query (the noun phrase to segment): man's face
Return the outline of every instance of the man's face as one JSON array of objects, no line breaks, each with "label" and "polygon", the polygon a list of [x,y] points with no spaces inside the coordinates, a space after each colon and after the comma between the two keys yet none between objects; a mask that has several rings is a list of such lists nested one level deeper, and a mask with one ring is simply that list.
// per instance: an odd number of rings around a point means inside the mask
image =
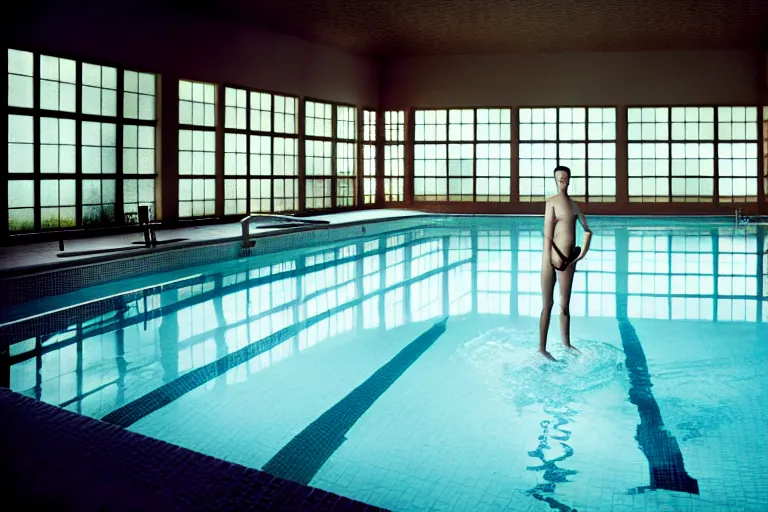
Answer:
[{"label": "man's face", "polygon": [[570,179],[569,174],[565,171],[557,171],[555,174],[555,179],[557,183],[559,188],[563,188],[568,186]]}]

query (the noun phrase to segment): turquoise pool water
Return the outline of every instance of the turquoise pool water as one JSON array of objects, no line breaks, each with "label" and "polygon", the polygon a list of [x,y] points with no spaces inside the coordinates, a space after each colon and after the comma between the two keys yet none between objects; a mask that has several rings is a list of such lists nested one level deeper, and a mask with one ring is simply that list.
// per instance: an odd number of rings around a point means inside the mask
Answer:
[{"label": "turquoise pool water", "polygon": [[540,292],[541,218],[522,217],[451,218],[433,226],[135,279],[23,306],[16,315],[40,315],[23,333],[3,327],[12,346],[3,370],[14,391],[175,444],[393,510],[768,511],[768,371],[768,260],[764,227],[735,228],[730,220],[593,218],[593,247],[576,272],[571,307],[573,344],[582,350],[581,356],[567,355],[560,345],[557,289],[548,346],[559,362],[546,362],[536,353]]}]

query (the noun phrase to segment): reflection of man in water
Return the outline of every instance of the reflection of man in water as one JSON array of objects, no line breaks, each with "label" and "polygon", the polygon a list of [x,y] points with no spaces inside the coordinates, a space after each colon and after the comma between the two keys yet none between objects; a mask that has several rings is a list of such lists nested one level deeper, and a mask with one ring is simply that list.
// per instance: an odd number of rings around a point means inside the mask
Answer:
[{"label": "reflection of man in water", "polygon": [[[587,224],[586,217],[579,209],[577,205],[568,195],[568,188],[570,180],[570,168],[563,166],[557,166],[554,173],[559,193],[547,199],[546,204],[544,226],[544,242],[542,262],[542,310],[540,320],[540,338],[539,351],[549,359],[555,359],[546,349],[547,335],[553,303],[554,282],[559,278],[561,299],[560,324],[563,345],[572,350],[578,350],[570,344],[570,320],[569,305],[576,262],[584,258],[589,248],[592,234]],[[576,246],[576,220],[579,219],[585,231],[584,249]]]}]

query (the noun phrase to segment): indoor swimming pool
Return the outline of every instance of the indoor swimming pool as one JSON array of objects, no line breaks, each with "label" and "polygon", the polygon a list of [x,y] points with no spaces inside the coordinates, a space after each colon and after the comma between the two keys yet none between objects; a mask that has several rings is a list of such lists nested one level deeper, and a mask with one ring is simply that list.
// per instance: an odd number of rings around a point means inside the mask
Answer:
[{"label": "indoor swimming pool", "polygon": [[400,511],[765,511],[768,506],[768,371],[768,243],[763,226],[735,226],[732,218],[697,219],[589,217],[594,236],[590,251],[575,273],[571,306],[571,337],[581,355],[568,354],[560,342],[557,287],[548,345],[557,362],[548,362],[537,352],[541,291],[542,218],[521,216],[455,216],[413,221],[414,227],[330,244],[297,248],[122,280],[8,308],[0,332],[12,344],[4,369],[12,391],[173,444],[391,510]]}]

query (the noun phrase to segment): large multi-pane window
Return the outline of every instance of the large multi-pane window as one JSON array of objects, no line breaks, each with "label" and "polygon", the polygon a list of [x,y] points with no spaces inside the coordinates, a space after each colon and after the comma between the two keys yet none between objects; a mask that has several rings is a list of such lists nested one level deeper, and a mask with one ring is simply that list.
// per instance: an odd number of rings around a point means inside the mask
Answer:
[{"label": "large multi-pane window", "polygon": [[298,209],[298,128],[297,117],[298,101],[295,97],[231,88],[225,88],[225,98],[224,215],[245,214],[255,212],[275,212],[294,211]]},{"label": "large multi-pane window", "polygon": [[653,108],[628,108],[628,181],[630,201],[653,202],[712,202],[717,184],[717,200],[721,202],[755,202],[757,197],[758,177],[758,127],[756,107],[691,107]]},{"label": "large multi-pane window", "polygon": [[343,207],[350,207],[356,205],[357,161],[357,108],[349,106],[336,106],[336,152],[335,156],[336,172],[336,206]]},{"label": "large multi-pane window", "polygon": [[762,126],[763,148],[763,175],[761,181],[763,184],[763,200],[768,202],[768,107],[762,107]]},{"label": "large multi-pane window", "polygon": [[364,110],[363,153],[363,200],[365,204],[372,204],[376,202],[376,194],[377,190],[376,185],[376,154],[376,142],[377,138],[376,127],[376,111]]},{"label": "large multi-pane window", "polygon": [[311,209],[354,206],[356,201],[357,161],[357,109],[354,107],[307,100],[305,104],[305,159],[306,191],[305,196],[306,208]]},{"label": "large multi-pane window", "polygon": [[215,109],[216,86],[211,84],[179,80],[179,146],[178,163],[179,185],[179,218],[211,216],[216,214],[216,120]]},{"label": "large multi-pane window", "polygon": [[630,108],[627,113],[628,125],[628,193],[630,201],[651,202],[665,202],[670,200],[670,172],[669,113],[668,108]]},{"label": "large multi-pane window", "polygon": [[474,197],[473,177],[474,155],[474,109],[462,110],[420,110],[415,112],[414,183],[414,198],[418,201],[472,201]]},{"label": "large multi-pane window", "polygon": [[333,173],[332,143],[333,133],[333,105],[312,101],[306,101],[305,106],[305,169],[306,181],[305,204],[308,209],[328,208],[332,206],[332,196],[331,192]]},{"label": "large multi-pane window", "polygon": [[757,107],[726,107],[717,108],[717,140],[718,198],[720,202],[757,202],[759,179],[758,177],[759,127],[757,119],[758,111]]},{"label": "large multi-pane window", "polygon": [[12,232],[136,223],[138,205],[148,205],[154,211],[155,159],[155,75],[29,52],[8,49],[8,106],[7,229]]},{"label": "large multi-pane window", "polygon": [[414,179],[414,196],[416,200],[429,201],[508,201],[510,194],[510,162],[511,114],[509,109],[455,109],[451,110],[420,110],[415,112]]},{"label": "large multi-pane window", "polygon": [[[156,75],[18,50],[8,50],[8,118],[7,229],[11,232],[136,223],[140,206],[150,206],[150,216],[155,218],[156,148]],[[559,163],[572,169],[571,197],[582,202],[612,202],[616,200],[616,109],[600,107],[561,107],[553,108],[521,108],[518,112],[518,197],[512,197],[512,109],[451,109],[414,111],[412,194],[416,201],[478,202],[539,201],[556,192],[552,172]],[[223,105],[217,105],[217,85],[181,80],[179,86],[178,188],[179,218],[299,210],[299,104],[295,97],[228,87],[222,93]],[[761,139],[764,159],[768,151],[768,109],[751,106],[630,107],[627,111],[628,198],[632,202],[755,203],[761,193],[768,196],[767,161],[760,162]],[[379,194],[389,203],[405,201],[405,112],[364,110],[359,131],[357,107],[306,99],[304,113],[305,208],[342,208],[375,203]],[[216,152],[223,150],[223,169],[218,169]],[[223,147],[217,147],[217,129],[223,132]],[[383,166],[382,184],[377,181],[378,163]],[[384,133],[377,133],[377,120]]]},{"label": "large multi-pane window", "polygon": [[547,196],[556,193],[553,171],[557,165],[567,165],[571,170],[571,182],[569,192],[574,199],[591,202],[616,201],[616,108],[576,108],[564,107],[559,108],[524,108],[519,110],[519,199],[525,202],[545,200]]},{"label": "large multi-pane window", "polygon": [[150,218],[155,218],[155,197],[156,157],[155,153],[156,141],[156,103],[155,98],[156,78],[153,74],[125,71],[124,75],[123,114],[124,121],[123,132],[123,204],[127,222],[138,221],[138,206],[149,206]]},{"label": "large multi-pane window", "polygon": [[477,109],[476,146],[476,188],[475,201],[504,202],[509,201],[511,190],[511,148],[510,144],[511,136],[511,111],[507,109]]},{"label": "large multi-pane window", "polygon": [[385,120],[384,171],[384,202],[404,202],[405,154],[405,111],[385,111]]}]

